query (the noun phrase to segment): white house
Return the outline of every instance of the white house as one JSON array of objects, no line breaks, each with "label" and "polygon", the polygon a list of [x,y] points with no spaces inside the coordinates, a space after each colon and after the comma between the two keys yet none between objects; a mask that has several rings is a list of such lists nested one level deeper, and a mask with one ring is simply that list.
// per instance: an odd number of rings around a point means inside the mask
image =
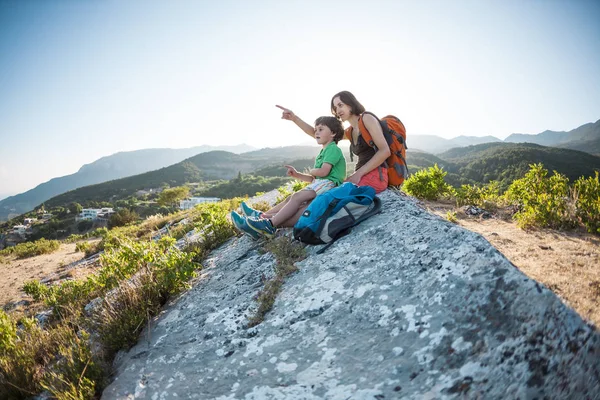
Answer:
[{"label": "white house", "polygon": [[186,210],[192,208],[198,204],[205,203],[212,203],[217,202],[221,200],[220,198],[212,197],[192,197],[189,199],[182,200],[181,199],[179,208],[182,210]]},{"label": "white house", "polygon": [[88,220],[107,219],[115,211],[111,208],[89,209],[83,209],[80,214],[76,218],[76,220]]},{"label": "white house", "polygon": [[25,218],[24,221],[24,225],[30,225],[34,222],[38,220],[35,218]]},{"label": "white house", "polygon": [[17,234],[22,237],[24,238],[26,233],[27,227],[28,226],[22,225],[15,225],[12,230],[13,235],[14,234]]}]

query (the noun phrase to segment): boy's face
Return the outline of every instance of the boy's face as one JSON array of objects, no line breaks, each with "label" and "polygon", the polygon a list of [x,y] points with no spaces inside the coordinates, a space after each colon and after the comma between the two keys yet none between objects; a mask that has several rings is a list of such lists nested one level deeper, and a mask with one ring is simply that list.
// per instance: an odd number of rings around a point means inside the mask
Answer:
[{"label": "boy's face", "polygon": [[315,138],[318,144],[325,146],[326,145],[333,141],[334,135],[334,134],[330,129],[330,128],[325,125],[317,125],[315,128]]}]

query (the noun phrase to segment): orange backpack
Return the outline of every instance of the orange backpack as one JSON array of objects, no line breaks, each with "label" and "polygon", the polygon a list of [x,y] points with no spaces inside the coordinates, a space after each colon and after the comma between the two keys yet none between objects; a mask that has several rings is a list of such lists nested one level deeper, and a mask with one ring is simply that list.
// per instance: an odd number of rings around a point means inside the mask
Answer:
[{"label": "orange backpack", "polygon": [[[377,118],[373,113],[366,112],[373,116],[380,122],[384,136],[392,154],[386,160],[388,171],[388,186],[400,186],[408,176],[408,170],[406,162],[406,129],[403,123],[396,117],[392,115],[388,115],[381,119]],[[365,126],[361,115],[359,118],[359,130],[363,138],[367,144],[377,150],[376,146],[372,139],[372,137]],[[349,127],[345,133],[347,138],[352,142],[352,127]]]}]

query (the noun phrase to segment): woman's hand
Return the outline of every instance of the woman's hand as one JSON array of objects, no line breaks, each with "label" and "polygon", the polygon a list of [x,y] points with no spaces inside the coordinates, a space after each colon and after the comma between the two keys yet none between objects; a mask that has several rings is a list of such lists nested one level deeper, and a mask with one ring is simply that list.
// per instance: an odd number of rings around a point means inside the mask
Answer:
[{"label": "woman's hand", "polygon": [[356,172],[354,173],[346,178],[345,181],[346,182],[350,182],[355,184],[357,186],[362,177],[362,175]]},{"label": "woman's hand", "polygon": [[288,169],[287,170],[286,174],[291,177],[296,178],[298,177],[298,172],[293,166],[289,165],[285,165],[284,167]]},{"label": "woman's hand", "polygon": [[281,108],[279,109],[283,110],[281,119],[285,119],[288,120],[293,121],[297,118],[295,114],[291,110],[279,105],[276,105],[276,107]]}]

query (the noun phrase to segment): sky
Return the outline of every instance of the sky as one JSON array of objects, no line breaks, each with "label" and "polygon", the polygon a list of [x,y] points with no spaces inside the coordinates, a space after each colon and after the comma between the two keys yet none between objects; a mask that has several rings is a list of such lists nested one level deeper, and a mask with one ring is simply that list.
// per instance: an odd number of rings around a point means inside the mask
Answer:
[{"label": "sky", "polygon": [[0,199],[30,189],[50,179],[76,172],[81,166],[116,152],[152,148],[183,148],[204,145],[229,145],[245,143],[260,148],[309,143],[311,139],[289,121],[283,120],[276,103],[289,108],[310,124],[320,115],[330,115],[330,97],[342,90],[352,91],[367,110],[379,115],[394,114],[404,121],[409,135],[429,134],[444,137],[492,135],[502,139],[513,133],[537,134],[545,130],[568,131],[600,118],[600,1],[590,0],[497,0],[345,1],[179,0],[174,2],[146,0],[0,0]]}]

